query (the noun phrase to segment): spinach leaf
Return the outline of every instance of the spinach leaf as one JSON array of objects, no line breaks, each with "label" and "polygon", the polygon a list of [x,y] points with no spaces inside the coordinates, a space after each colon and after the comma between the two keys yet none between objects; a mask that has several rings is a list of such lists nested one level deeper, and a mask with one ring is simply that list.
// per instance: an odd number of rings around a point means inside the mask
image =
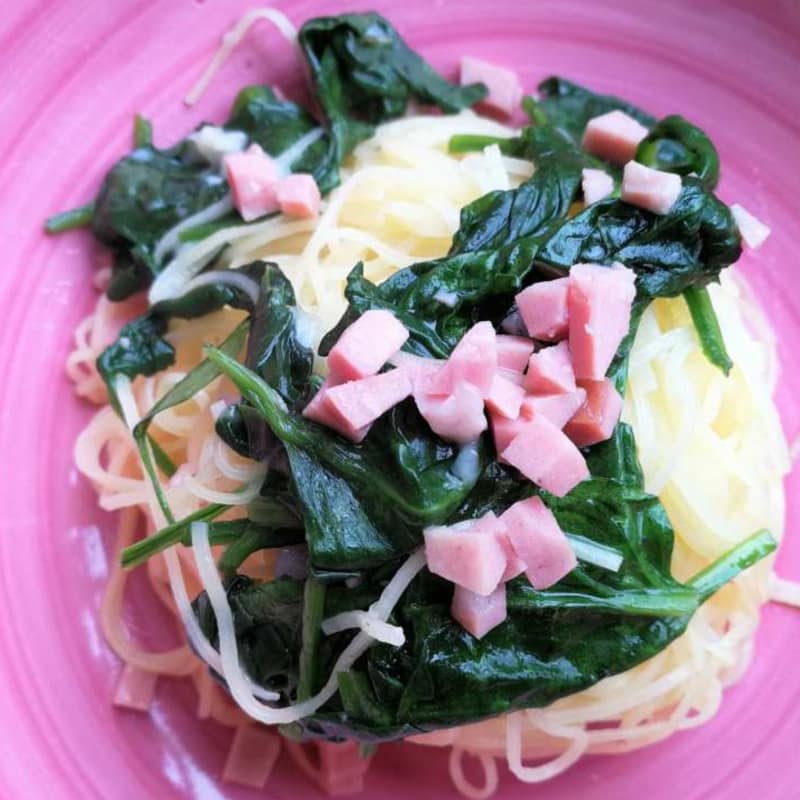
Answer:
[{"label": "spinach leaf", "polygon": [[149,145],[137,148],[114,165],[104,180],[94,206],[92,225],[95,236],[102,242],[112,247],[119,258],[114,264],[110,291],[117,300],[147,284],[160,268],[153,255],[154,246],[168,230],[182,220],[221,199],[228,191],[227,183],[219,170],[198,157],[192,144],[185,140],[164,151]]},{"label": "spinach leaf", "polygon": [[533,121],[540,123],[544,121],[560,130],[570,138],[575,144],[579,145],[587,123],[592,118],[616,110],[621,110],[633,117],[649,129],[655,122],[655,118],[638,108],[617,97],[609,95],[601,95],[563,78],[553,76],[540,83],[537,88],[541,98],[535,106],[541,115]]},{"label": "spinach leaf", "polygon": [[369,137],[378,123],[401,116],[412,99],[437,106],[447,112],[455,112],[484,98],[487,90],[481,85],[459,87],[445,80],[417,54],[410,49],[388,21],[376,13],[362,13],[318,18],[307,21],[299,31],[299,44],[308,64],[314,93],[328,124],[329,132],[330,162],[337,164],[361,141]]},{"label": "spinach leaf", "polygon": [[651,129],[648,135],[639,145],[636,155],[636,160],[652,168],[684,175],[695,174],[707,189],[713,190],[719,181],[719,155],[713,143],[703,131],[679,115],[671,115],[657,122]]},{"label": "spinach leaf", "polygon": [[637,286],[640,296],[649,298],[676,295],[693,286],[701,287],[718,277],[720,271],[738,259],[742,248],[730,210],[695,178],[684,178],[682,190],[674,207],[667,215],[659,216],[617,200],[606,200],[593,204],[563,224],[546,242],[536,255],[537,263],[556,268],[561,274],[573,264],[581,262],[608,263],[619,261],[638,272]]}]

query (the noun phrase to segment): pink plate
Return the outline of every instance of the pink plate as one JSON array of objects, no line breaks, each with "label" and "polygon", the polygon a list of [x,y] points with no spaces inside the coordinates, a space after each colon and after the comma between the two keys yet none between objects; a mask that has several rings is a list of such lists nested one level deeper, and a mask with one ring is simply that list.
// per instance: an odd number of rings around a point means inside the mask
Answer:
[{"label": "pink plate", "polygon": [[[132,114],[140,111],[155,121],[157,140],[164,144],[202,119],[219,120],[242,82],[269,82],[291,89],[298,76],[290,49],[267,24],[253,31],[196,109],[188,112],[180,102],[227,27],[253,4],[248,0],[4,0],[0,24],[0,241],[3,246],[0,408],[0,452],[2,456],[0,569],[0,797],[22,799],[319,797],[303,779],[284,767],[263,794],[226,786],[218,782],[230,734],[195,720],[191,691],[162,680],[151,716],[112,710],[109,701],[120,666],[98,632],[97,609],[111,554],[103,546],[113,521],[95,509],[94,496],[73,469],[70,449],[89,411],[74,399],[63,368],[73,329],[92,305],[88,238],[82,233],[49,240],[39,232],[44,216],[91,199],[104,171],[129,145]],[[745,267],[780,336],[784,370],[779,398],[786,432],[794,438],[800,427],[800,307],[796,265],[800,228],[794,184],[800,176],[800,9],[795,0],[608,0],[490,0],[379,1],[374,4],[435,64],[452,75],[460,53],[493,59],[516,69],[529,89],[549,73],[559,73],[642,104],[657,114],[681,112],[703,126],[720,146],[724,171],[721,194],[728,201],[739,200],[773,227],[773,237]],[[722,710],[710,724],[626,757],[590,757],[545,787],[527,788],[503,773],[501,796],[597,800],[736,798],[779,800],[800,796],[797,734],[800,727],[800,618],[792,610],[772,606],[764,611],[754,663],[741,684],[727,692]],[[416,799],[451,797],[445,754],[400,744],[381,748],[366,786],[369,798],[405,798],[412,780]],[[790,536],[777,563],[783,575],[800,579],[800,475],[788,481]],[[280,2],[295,22],[335,8],[332,3]],[[146,641],[153,628],[143,595],[129,613]],[[153,636],[154,647],[170,644]]]}]

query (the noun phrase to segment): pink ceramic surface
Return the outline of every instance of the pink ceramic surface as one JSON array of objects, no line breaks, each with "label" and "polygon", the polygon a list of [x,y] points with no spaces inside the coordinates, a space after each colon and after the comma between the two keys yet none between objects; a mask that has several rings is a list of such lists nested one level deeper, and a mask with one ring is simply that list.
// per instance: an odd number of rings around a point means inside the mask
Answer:
[{"label": "pink ceramic surface", "polygon": [[[105,169],[129,146],[132,113],[140,111],[155,121],[157,142],[167,143],[201,119],[220,120],[240,83],[264,81],[292,89],[298,73],[289,48],[266,23],[252,33],[195,110],[186,110],[179,100],[200,72],[224,29],[252,4],[247,0],[4,0],[0,17],[0,364],[0,464],[0,798],[69,799],[318,797],[305,781],[283,767],[263,794],[221,785],[218,780],[229,742],[226,730],[194,720],[192,691],[178,683],[162,680],[151,716],[113,711],[108,702],[121,666],[98,632],[97,609],[110,557],[106,547],[113,520],[95,509],[94,497],[71,465],[72,442],[90,411],[75,400],[62,370],[74,327],[92,306],[88,238],[81,233],[48,240],[39,231],[44,216],[91,198]],[[796,291],[800,219],[797,214],[797,180],[800,175],[800,8],[794,0],[567,1],[459,0],[375,2],[424,55],[451,75],[462,52],[499,61],[518,70],[528,88],[553,71],[624,96],[660,114],[679,111],[704,126],[721,149],[724,176],[720,191],[726,201],[738,200],[773,226],[773,235],[757,257],[746,257],[746,269],[781,338],[783,374],[779,397],[786,432],[795,437],[800,427],[800,297]],[[770,607],[764,612],[753,665],[741,684],[727,692],[722,710],[710,724],[647,750],[619,757],[589,758],[545,787],[527,788],[503,774],[502,798],[590,799],[744,798],[779,800],[800,796],[797,736],[800,725],[800,615],[786,608]],[[367,782],[368,798],[406,798],[410,784],[417,799],[451,797],[445,754],[404,745],[382,747]],[[788,480],[789,532],[777,565],[783,574],[800,579],[800,475]],[[134,588],[129,620],[144,642],[163,648],[176,639],[174,631],[160,629],[142,587]],[[331,2],[280,3],[294,21],[344,8]]]}]

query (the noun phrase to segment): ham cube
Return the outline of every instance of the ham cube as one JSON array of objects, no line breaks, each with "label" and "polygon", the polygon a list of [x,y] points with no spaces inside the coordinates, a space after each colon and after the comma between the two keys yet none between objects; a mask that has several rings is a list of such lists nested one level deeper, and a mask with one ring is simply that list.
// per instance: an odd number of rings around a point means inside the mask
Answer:
[{"label": "ham cube", "polygon": [[522,98],[522,88],[516,73],[500,66],[469,56],[464,56],[461,60],[460,83],[464,85],[475,83],[483,83],[488,89],[488,96],[482,101],[482,105],[509,116],[518,108]]},{"label": "ham cube", "polygon": [[[416,387],[414,391],[414,397],[418,410],[434,432],[446,440],[461,443],[476,441],[487,426],[484,410],[483,396],[475,387],[468,383],[462,381],[449,396],[443,397],[429,394]],[[424,379],[419,383],[424,386]]]},{"label": "ham cube", "polygon": [[564,433],[579,447],[586,447],[610,438],[621,414],[623,399],[608,378],[601,381],[581,381],[581,387],[585,390],[586,399],[577,412],[565,426]]},{"label": "ham cube", "polygon": [[518,386],[524,386],[525,382],[525,375],[520,371],[508,369],[504,367],[498,367],[496,374],[506,380]]},{"label": "ham cube", "polygon": [[376,374],[386,362],[398,352],[409,336],[408,330],[387,310],[368,310],[363,314],[344,331],[330,352],[328,358],[328,365],[331,376],[335,382],[340,383],[350,380],[355,380]]},{"label": "ham cube", "polygon": [[528,392],[535,395],[545,395],[571,392],[576,389],[575,378],[572,365],[569,346],[565,340],[553,346],[545,348],[532,355],[529,360],[525,386]]},{"label": "ham cube", "polygon": [[368,425],[362,428],[355,430],[345,421],[341,417],[337,410],[329,403],[328,391],[339,384],[329,378],[325,381],[316,394],[307,405],[302,413],[304,417],[327,427],[356,443],[362,441],[368,433],[370,426]]},{"label": "ham cube", "polygon": [[506,568],[501,578],[501,583],[504,583],[515,578],[526,570],[526,563],[519,557],[510,540],[508,527],[503,522],[503,527],[499,530],[496,535],[504,550],[506,557]]},{"label": "ham cube", "polygon": [[139,668],[126,664],[123,669],[116,687],[112,703],[117,707],[145,712],[149,710],[154,696],[158,677],[157,673],[145,671]]},{"label": "ham cube", "polygon": [[481,639],[491,630],[500,624],[507,618],[506,595],[506,588],[504,583],[500,583],[496,589],[488,596],[481,595],[456,585],[451,606],[451,614],[458,623],[477,639]]},{"label": "ham cube", "polygon": [[400,369],[394,369],[384,373],[345,383],[327,389],[327,404],[339,418],[343,427],[353,436],[359,436],[362,429],[370,425],[388,410],[412,394],[412,381],[407,373]]},{"label": "ham cube", "polygon": [[635,296],[635,273],[621,265],[606,267],[590,264],[576,264],[570,269],[568,298],[569,318],[569,345],[575,377],[582,380],[602,380],[623,338],[628,332],[632,304]]},{"label": "ham cube", "polygon": [[259,790],[265,786],[273,770],[281,748],[281,737],[261,725],[245,723],[237,727],[223,770],[222,776],[224,781],[250,787]]},{"label": "ham cube", "polygon": [[502,453],[510,444],[516,436],[524,430],[531,417],[521,415],[514,419],[510,419],[490,410],[490,417],[492,432],[496,450],[498,454]]},{"label": "ham cube", "polygon": [[530,419],[539,414],[543,416],[559,429],[563,428],[582,406],[586,398],[586,391],[579,387],[575,391],[553,395],[529,396],[522,403],[520,413],[522,417]]},{"label": "ham cube", "polygon": [[768,237],[771,231],[770,228],[750,213],[740,205],[735,203],[730,206],[730,210],[738,229],[743,242],[749,248],[754,250],[759,248]]},{"label": "ham cube", "polygon": [[477,520],[450,526],[435,526],[427,528],[423,531],[426,560],[430,571],[464,588],[483,596],[488,596],[496,589],[506,568],[506,557],[503,547],[495,534],[504,527],[493,513],[489,513]]},{"label": "ham cube", "polygon": [[564,338],[568,331],[568,277],[535,283],[515,296],[518,309],[530,336],[536,339],[547,341],[557,341]]},{"label": "ham cube", "polygon": [[518,417],[520,411],[520,407],[525,396],[525,389],[520,385],[507,379],[498,373],[496,373],[489,393],[485,399],[486,406],[490,411],[507,418],[514,419]]},{"label": "ham cube", "polygon": [[312,175],[308,174],[297,173],[286,176],[277,183],[276,190],[276,199],[283,214],[300,218],[313,218],[318,215],[321,202],[321,197],[318,185]]},{"label": "ham cube", "polygon": [[612,194],[614,189],[614,182],[612,177],[608,173],[598,169],[584,168],[582,171],[582,189],[585,206],[591,205],[604,199]]},{"label": "ham cube", "polygon": [[658,215],[665,215],[673,208],[680,194],[682,186],[680,175],[649,168],[635,161],[630,161],[624,166],[621,195],[621,200],[644,209]]},{"label": "ham cube", "polygon": [[534,342],[525,337],[500,334],[496,336],[497,358],[498,367],[519,372],[524,372],[529,358],[535,350]]},{"label": "ham cube", "polygon": [[621,165],[634,158],[639,144],[648,134],[648,129],[631,116],[620,110],[614,110],[590,119],[586,127],[582,141],[583,148],[588,152],[610,162]]},{"label": "ham cube", "polygon": [[278,211],[279,206],[276,194],[276,187],[280,177],[280,170],[275,160],[265,153],[259,145],[253,144],[244,152],[230,153],[224,157],[224,166],[231,193],[234,206],[245,221],[251,221],[261,216]]},{"label": "ham cube", "polygon": [[583,456],[571,440],[560,430],[541,415],[537,415],[532,420],[528,420],[523,429],[500,454],[500,460],[516,468],[530,480],[549,492],[558,496],[564,496],[589,475],[588,467]]},{"label": "ham cube", "polygon": [[505,523],[508,533],[508,539],[519,557],[526,565],[526,574],[532,586],[538,591],[548,588],[559,581],[578,565],[573,549],[552,513],[539,497],[532,497],[523,501],[517,502],[501,515],[500,520]]},{"label": "ham cube", "polygon": [[466,381],[476,388],[483,398],[488,395],[498,364],[498,357],[495,331],[490,322],[485,321],[476,324],[463,336],[440,371],[426,385],[426,390],[430,395],[450,395],[460,383]]},{"label": "ham cube", "polygon": [[439,371],[446,362],[443,360],[423,357],[408,353],[401,350],[389,359],[389,363],[396,367],[404,370],[409,376],[415,388],[418,382],[427,376],[430,376]]}]

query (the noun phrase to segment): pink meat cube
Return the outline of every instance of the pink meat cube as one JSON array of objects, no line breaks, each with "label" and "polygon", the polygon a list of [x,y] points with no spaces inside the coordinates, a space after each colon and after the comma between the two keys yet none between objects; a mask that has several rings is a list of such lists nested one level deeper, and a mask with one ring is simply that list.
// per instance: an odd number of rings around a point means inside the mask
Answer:
[{"label": "pink meat cube", "polygon": [[222,776],[224,781],[257,789],[264,788],[273,770],[281,748],[281,737],[261,725],[245,723],[237,727],[223,770]]},{"label": "pink meat cube", "polygon": [[648,129],[632,117],[621,110],[614,110],[590,119],[586,127],[582,141],[582,146],[586,151],[603,159],[620,165],[624,164],[634,158],[639,144],[648,135]]},{"label": "pink meat cube", "polygon": [[609,439],[621,415],[623,400],[609,379],[598,381],[582,381],[581,386],[586,392],[586,400],[564,428],[565,434],[579,447],[585,447]]},{"label": "pink meat cube", "polygon": [[525,396],[525,389],[521,386],[496,373],[489,393],[485,399],[486,406],[489,410],[509,419],[514,419],[518,417],[521,404]]},{"label": "pink meat cube", "polygon": [[488,596],[496,589],[506,568],[505,551],[495,534],[504,527],[494,514],[490,512],[477,520],[450,526],[433,526],[423,530],[426,559],[429,571],[480,595]]},{"label": "pink meat cube", "polygon": [[344,331],[328,355],[328,365],[331,377],[338,383],[350,380],[354,380],[376,374],[386,362],[398,352],[409,336],[408,330],[387,310],[368,310],[363,314]]},{"label": "pink meat cube", "polygon": [[525,387],[529,393],[536,395],[556,394],[574,391],[576,387],[569,346],[565,340],[555,345],[538,351],[530,357],[526,377]]},{"label": "pink meat cube", "polygon": [[582,171],[582,189],[585,206],[591,205],[604,199],[612,194],[614,189],[614,182],[612,177],[607,173],[599,169],[584,168]]},{"label": "pink meat cube", "polygon": [[489,393],[498,364],[498,359],[495,330],[489,321],[484,321],[476,324],[463,336],[440,371],[426,383],[426,392],[433,395],[450,395],[460,383],[466,381],[476,388],[483,398]]},{"label": "pink meat cube", "polygon": [[574,373],[577,379],[602,380],[623,338],[627,334],[630,321],[631,308],[635,295],[635,273],[621,265],[606,267],[590,264],[576,264],[570,269],[568,298],[569,314],[569,345]]},{"label": "pink meat cube", "polygon": [[456,621],[477,639],[481,639],[491,630],[503,622],[507,618],[506,595],[506,588],[504,583],[500,583],[496,589],[488,596],[481,595],[457,585],[455,589],[451,606],[451,614]]},{"label": "pink meat cube", "polygon": [[125,665],[118,681],[113,700],[115,706],[144,712],[148,711],[153,699],[158,678],[158,673],[148,672],[130,665]]},{"label": "pink meat cube", "polygon": [[408,353],[401,350],[389,359],[389,362],[396,367],[404,370],[410,377],[416,386],[417,381],[426,376],[431,375],[439,371],[446,361],[443,360],[423,357]]},{"label": "pink meat cube", "polygon": [[518,386],[524,386],[525,382],[525,376],[522,371],[513,370],[503,367],[498,367],[496,374],[506,380]]},{"label": "pink meat cube", "polygon": [[280,172],[277,164],[259,145],[253,144],[246,151],[227,154],[224,158],[224,168],[231,191],[234,206],[246,222],[279,210],[279,205],[276,193],[276,187],[280,177]]},{"label": "pink meat cube", "polygon": [[362,441],[369,431],[369,425],[354,431],[350,425],[345,422],[329,402],[328,390],[340,384],[328,378],[302,412],[303,416],[329,428],[356,443]]},{"label": "pink meat cube", "polygon": [[500,460],[516,468],[530,480],[549,492],[562,497],[590,475],[584,457],[570,439],[542,415],[538,415],[528,421],[524,428],[500,454]]},{"label": "pink meat cube", "polygon": [[642,208],[658,215],[667,214],[675,204],[681,191],[682,183],[679,175],[649,168],[635,161],[630,161],[624,166],[621,194],[621,199],[628,203]]},{"label": "pink meat cube", "polygon": [[524,572],[526,568],[525,562],[519,557],[510,540],[508,527],[503,522],[503,527],[495,534],[503,547],[506,557],[506,568],[501,578],[501,584],[511,580]]},{"label": "pink meat cube", "polygon": [[407,397],[412,393],[412,380],[403,369],[393,369],[387,372],[342,384],[327,389],[327,404],[338,416],[343,426],[354,435],[358,435],[361,430],[375,421],[384,413]]},{"label": "pink meat cube", "polygon": [[526,425],[530,420],[530,417],[524,417],[521,415],[514,419],[510,419],[494,412],[489,413],[495,447],[498,454],[502,453],[509,445],[513,439],[525,429]]},{"label": "pink meat cube", "polygon": [[567,423],[576,413],[586,399],[586,391],[579,387],[575,391],[553,395],[529,396],[522,403],[520,412],[521,416],[529,419],[539,414],[543,416],[558,428],[563,429]]},{"label": "pink meat cube", "polygon": [[739,204],[734,203],[730,206],[730,210],[738,229],[743,242],[749,248],[754,250],[759,248],[769,236],[771,232],[770,228],[750,213]]},{"label": "pink meat cube", "polygon": [[318,215],[321,202],[321,197],[318,185],[312,175],[298,173],[286,176],[279,181],[276,187],[276,197],[282,213],[291,216],[302,218],[312,218]]},{"label": "pink meat cube", "polygon": [[526,575],[534,589],[543,590],[558,582],[578,564],[571,545],[552,513],[539,497],[532,497],[513,505],[499,517],[506,525],[510,542],[519,557],[526,565]]},{"label": "pink meat cube", "polygon": [[568,331],[568,277],[535,283],[516,295],[517,307],[530,336],[536,339],[548,341],[557,341],[565,337]]},{"label": "pink meat cube", "polygon": [[507,115],[511,115],[519,106],[522,98],[522,88],[516,73],[510,70],[482,60],[465,55],[461,60],[461,68],[460,81],[461,85],[465,85],[479,82],[485,84],[488,90],[488,96],[482,101],[482,105]]},{"label": "pink meat cube", "polygon": [[496,336],[497,358],[498,367],[520,372],[524,372],[529,358],[535,350],[534,342],[525,337],[500,334]]},{"label": "pink meat cube", "polygon": [[[428,394],[415,388],[414,395],[415,402],[420,413],[435,433],[447,440],[460,443],[465,443],[477,440],[487,426],[484,410],[484,401],[480,392],[469,383],[460,382],[449,396],[444,397]],[[420,383],[424,384],[424,378]]]}]

